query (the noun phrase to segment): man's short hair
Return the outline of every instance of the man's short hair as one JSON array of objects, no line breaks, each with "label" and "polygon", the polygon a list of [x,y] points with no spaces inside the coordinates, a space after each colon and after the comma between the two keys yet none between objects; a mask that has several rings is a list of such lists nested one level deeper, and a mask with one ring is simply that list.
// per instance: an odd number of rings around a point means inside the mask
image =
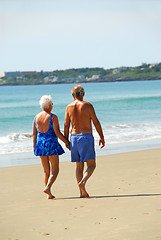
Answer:
[{"label": "man's short hair", "polygon": [[74,87],[71,89],[72,94],[76,97],[83,96],[85,92],[83,87],[80,85],[78,85]]}]

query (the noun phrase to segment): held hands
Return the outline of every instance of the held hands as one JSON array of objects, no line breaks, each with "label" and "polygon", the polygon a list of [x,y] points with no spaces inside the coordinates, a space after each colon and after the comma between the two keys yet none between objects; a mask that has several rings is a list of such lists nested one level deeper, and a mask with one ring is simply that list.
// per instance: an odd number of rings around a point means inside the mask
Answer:
[{"label": "held hands", "polygon": [[101,138],[99,140],[99,144],[101,150],[105,145],[105,140]]},{"label": "held hands", "polygon": [[64,145],[66,145],[66,149],[67,147],[70,151],[71,150],[70,147],[70,142],[68,141],[69,142]]}]

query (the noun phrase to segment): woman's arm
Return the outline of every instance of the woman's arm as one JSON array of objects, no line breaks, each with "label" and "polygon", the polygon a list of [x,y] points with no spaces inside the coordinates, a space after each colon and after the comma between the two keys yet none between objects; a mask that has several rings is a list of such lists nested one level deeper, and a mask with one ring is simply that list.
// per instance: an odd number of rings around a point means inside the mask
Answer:
[{"label": "woman's arm", "polygon": [[37,138],[37,131],[35,125],[35,118],[33,121],[33,151],[35,151],[35,147]]},{"label": "woman's arm", "polygon": [[68,112],[68,110],[66,107],[65,117],[64,130],[64,134],[67,139],[69,139],[69,132],[70,124],[70,120]]},{"label": "woman's arm", "polygon": [[62,140],[66,145],[66,146],[70,151],[70,143],[66,137],[62,134],[60,130],[59,123],[58,119],[56,115],[53,115],[53,119],[52,117],[53,123],[53,127],[56,134],[58,138]]}]

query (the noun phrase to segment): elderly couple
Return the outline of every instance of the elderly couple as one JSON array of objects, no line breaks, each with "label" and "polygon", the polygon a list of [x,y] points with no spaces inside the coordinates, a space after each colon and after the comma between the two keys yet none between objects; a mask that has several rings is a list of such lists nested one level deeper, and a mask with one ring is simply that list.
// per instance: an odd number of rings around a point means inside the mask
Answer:
[{"label": "elderly couple", "polygon": [[[51,113],[53,105],[53,103],[50,95],[46,95],[41,97],[40,101],[40,105],[43,111],[36,115],[33,122],[33,142],[34,154],[40,157],[44,172],[44,180],[45,186],[44,193],[46,193],[48,199],[56,198],[51,194],[51,187],[56,179],[59,171],[59,155],[63,154],[64,150],[58,142],[58,138],[62,140],[65,144],[68,149],[71,150],[71,161],[76,163],[76,176],[80,193],[80,198],[88,198],[89,196],[85,188],[85,185],[87,181],[92,174],[96,166],[95,159],[94,139],[92,133],[92,121],[100,137],[99,144],[102,149],[105,145],[105,143],[101,125],[96,115],[93,105],[89,103],[82,100],[85,94],[84,88],[79,85],[72,88],[72,94],[74,101],[67,106],[65,115],[64,136],[60,131],[58,119],[56,115]],[[71,123],[72,127],[71,131],[70,142],[68,141],[70,124]],[[84,169],[84,162],[86,162],[87,166],[85,173],[83,173]]]}]

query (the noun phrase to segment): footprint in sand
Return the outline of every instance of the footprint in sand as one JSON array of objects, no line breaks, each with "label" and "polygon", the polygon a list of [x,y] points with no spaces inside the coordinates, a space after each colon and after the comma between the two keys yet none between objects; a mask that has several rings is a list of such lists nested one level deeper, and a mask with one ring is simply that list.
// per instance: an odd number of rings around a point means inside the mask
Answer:
[{"label": "footprint in sand", "polygon": [[45,236],[50,235],[50,233],[41,233],[41,235]]},{"label": "footprint in sand", "polygon": [[112,220],[116,220],[118,218],[114,217],[109,218]]}]

